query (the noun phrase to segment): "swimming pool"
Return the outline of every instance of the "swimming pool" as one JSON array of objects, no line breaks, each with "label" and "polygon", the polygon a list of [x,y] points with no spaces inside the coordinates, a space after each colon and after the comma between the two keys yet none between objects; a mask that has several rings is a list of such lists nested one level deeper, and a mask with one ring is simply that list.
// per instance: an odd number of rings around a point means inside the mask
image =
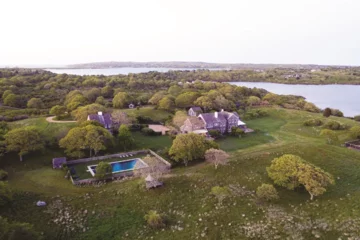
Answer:
[{"label": "swimming pool", "polygon": [[[135,169],[147,167],[149,166],[143,161],[139,158],[135,158],[137,159],[133,159],[122,161],[110,162],[109,164],[111,165],[113,174],[122,172],[131,171]],[[96,170],[97,165],[91,165],[87,167],[92,176],[95,176]]]}]

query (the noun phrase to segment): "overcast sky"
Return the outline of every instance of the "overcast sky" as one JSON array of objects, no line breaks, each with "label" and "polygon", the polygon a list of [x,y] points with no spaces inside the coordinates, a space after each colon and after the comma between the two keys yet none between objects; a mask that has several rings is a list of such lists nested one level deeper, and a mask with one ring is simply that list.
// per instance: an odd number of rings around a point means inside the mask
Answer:
[{"label": "overcast sky", "polygon": [[217,1],[205,0],[85,0],[1,0],[0,24],[1,28],[0,45],[0,65],[43,64],[67,64],[106,61],[199,61],[229,63],[283,63],[360,65],[360,1],[356,0],[221,0]]}]

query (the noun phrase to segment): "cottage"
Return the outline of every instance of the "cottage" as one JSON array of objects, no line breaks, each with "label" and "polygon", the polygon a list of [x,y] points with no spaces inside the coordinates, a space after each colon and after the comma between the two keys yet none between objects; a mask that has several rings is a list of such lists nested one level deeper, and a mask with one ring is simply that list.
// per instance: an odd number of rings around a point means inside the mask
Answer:
[{"label": "cottage", "polygon": [[98,112],[97,114],[92,114],[88,115],[87,121],[96,121],[98,122],[107,129],[111,129],[113,124],[112,121],[111,114],[107,113]]},{"label": "cottage", "polygon": [[193,116],[195,117],[204,112],[202,111],[203,110],[199,107],[194,106],[196,107],[192,107],[188,110],[188,114],[189,116]]}]

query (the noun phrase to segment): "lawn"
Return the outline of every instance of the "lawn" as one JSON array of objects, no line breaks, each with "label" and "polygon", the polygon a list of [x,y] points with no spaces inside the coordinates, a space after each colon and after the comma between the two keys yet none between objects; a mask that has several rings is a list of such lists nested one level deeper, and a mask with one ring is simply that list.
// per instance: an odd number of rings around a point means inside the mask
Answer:
[{"label": "lawn", "polygon": [[[15,169],[10,173],[9,183],[17,194],[11,207],[0,209],[1,214],[11,219],[33,223],[36,229],[43,232],[46,239],[87,239],[91,240],[106,239],[328,239],[357,239],[360,233],[360,152],[344,148],[340,142],[330,146],[319,134],[321,127],[303,127],[302,122],[307,119],[316,117],[329,121],[318,114],[292,110],[276,109],[267,109],[269,117],[247,121],[250,128],[259,129],[257,133],[241,138],[228,138],[219,140],[219,145],[230,153],[230,163],[217,169],[206,163],[201,163],[173,169],[172,174],[163,179],[165,187],[154,190],[146,191],[142,179],[134,179],[93,187],[75,187],[67,180],[63,178],[63,172],[54,170],[39,157],[29,156],[24,163],[6,161],[6,169]],[[286,153],[295,154],[331,173],[336,180],[336,184],[329,187],[325,194],[310,202],[309,195],[302,189],[292,191],[277,187],[280,197],[279,201],[272,203],[259,202],[253,193],[261,183],[273,183],[266,175],[266,167],[270,165],[271,160]],[[168,219],[167,228],[156,230],[146,226],[144,216],[148,210],[155,210],[166,215]],[[139,146],[171,146],[171,140],[167,137],[147,137],[135,132],[133,137],[139,141]],[[213,186],[228,186],[231,193],[220,203],[210,192]],[[64,208],[70,214],[71,218],[76,224],[53,222],[64,215]],[[44,208],[36,208],[34,202],[40,199],[45,200],[49,205]],[[348,119],[330,117],[347,124],[352,125],[359,124]],[[348,139],[348,131],[336,132],[341,139]],[[26,164],[36,166],[30,161],[38,161],[38,168],[20,166]],[[67,225],[74,226],[74,230],[63,231]]]},{"label": "lawn", "polygon": [[168,118],[168,117],[172,115],[172,114],[168,112],[163,110],[156,109],[155,110],[153,106],[145,106],[138,109],[137,108],[131,109],[126,109],[120,110],[125,112],[130,116],[135,117],[140,116],[147,117],[151,119],[156,122],[160,122],[164,123]]}]

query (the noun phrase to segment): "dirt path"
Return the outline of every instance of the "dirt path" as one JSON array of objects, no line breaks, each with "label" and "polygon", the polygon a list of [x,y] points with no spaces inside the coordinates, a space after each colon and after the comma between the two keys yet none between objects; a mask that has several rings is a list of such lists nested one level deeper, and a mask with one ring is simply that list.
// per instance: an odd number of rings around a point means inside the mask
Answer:
[{"label": "dirt path", "polygon": [[60,121],[54,120],[55,116],[51,116],[53,117],[47,117],[46,120],[47,122],[52,123],[74,123],[77,121]]}]

